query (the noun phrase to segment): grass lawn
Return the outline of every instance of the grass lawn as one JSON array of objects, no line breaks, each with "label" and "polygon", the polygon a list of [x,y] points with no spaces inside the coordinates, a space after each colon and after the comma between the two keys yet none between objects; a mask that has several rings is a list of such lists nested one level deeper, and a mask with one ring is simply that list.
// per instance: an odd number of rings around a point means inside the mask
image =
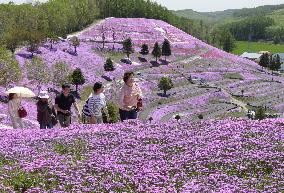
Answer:
[{"label": "grass lawn", "polygon": [[[273,53],[280,53],[284,52],[284,45],[277,45],[269,43],[257,42],[252,42],[250,46],[250,52],[268,51],[272,52]],[[248,42],[244,41],[237,41],[236,43],[236,47],[233,52],[234,54],[239,55],[240,55],[245,52],[248,52]]]}]

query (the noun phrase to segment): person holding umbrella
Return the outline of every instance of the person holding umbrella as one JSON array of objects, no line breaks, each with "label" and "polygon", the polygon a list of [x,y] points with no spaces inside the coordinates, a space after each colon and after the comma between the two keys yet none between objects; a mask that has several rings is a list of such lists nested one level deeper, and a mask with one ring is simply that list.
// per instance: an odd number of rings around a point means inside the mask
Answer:
[{"label": "person holding umbrella", "polygon": [[27,114],[26,110],[22,107],[21,102],[21,98],[30,98],[35,96],[35,95],[30,89],[23,87],[15,87],[10,89],[5,93],[7,94],[9,99],[8,106],[8,112],[10,116],[12,123],[13,128],[15,129],[24,128],[23,121],[22,123],[22,118],[26,117],[27,115]]},{"label": "person holding umbrella", "polygon": [[19,115],[19,109],[22,109],[21,102],[20,104],[20,99],[16,93],[9,93],[8,99],[9,98],[8,106],[8,110],[12,124],[13,128],[16,129],[20,129],[24,128],[23,124],[22,119]]},{"label": "person holding umbrella", "polygon": [[38,121],[40,125],[40,129],[50,129],[54,126],[52,123],[52,118],[53,120],[56,116],[55,110],[54,109],[52,105],[49,101],[49,97],[50,98],[47,91],[41,91],[38,96],[39,100],[37,103],[37,121]]}]

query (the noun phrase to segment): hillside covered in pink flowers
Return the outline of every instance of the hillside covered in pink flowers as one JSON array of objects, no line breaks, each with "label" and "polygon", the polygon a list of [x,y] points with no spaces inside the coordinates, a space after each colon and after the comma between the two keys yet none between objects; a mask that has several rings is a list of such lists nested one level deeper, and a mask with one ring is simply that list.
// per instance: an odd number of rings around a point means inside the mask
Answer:
[{"label": "hillside covered in pink flowers", "polygon": [[161,124],[146,124],[139,122],[127,122],[122,124],[89,126],[75,125],[67,129],[39,130],[39,129],[19,130],[1,129],[0,142],[0,189],[5,192],[91,192],[151,192],[156,193],[179,192],[283,192],[283,159],[284,155],[283,148],[284,139],[283,126],[283,120],[279,119],[260,121],[235,120],[209,121],[196,123],[178,122],[172,122]]},{"label": "hillside covered in pink flowers", "polygon": [[[282,76],[276,75],[253,62],[225,52],[213,47],[162,21],[158,20],[138,18],[127,19],[123,18],[107,18],[96,23],[82,31],[67,37],[77,36],[80,40],[80,45],[77,49],[77,53],[74,53],[74,48],[68,40],[60,41],[51,47],[48,43],[43,44],[35,55],[43,60],[50,69],[50,76],[54,76],[51,69],[58,62],[65,62],[71,70],[80,67],[86,78],[86,83],[80,87],[79,94],[85,93],[86,89],[96,81],[103,81],[107,88],[106,90],[109,101],[117,102],[117,92],[122,84],[122,76],[125,71],[132,70],[137,74],[136,78],[142,88],[145,98],[145,109],[140,115],[140,120],[146,120],[151,117],[157,122],[171,121],[176,114],[180,115],[186,120],[197,120],[200,115],[206,119],[233,117],[245,117],[245,110],[264,106],[274,113],[282,113],[284,109],[284,89]],[[27,79],[26,68],[26,62],[31,61],[31,55],[25,47],[16,52],[16,58],[20,63],[24,76],[19,85],[29,87],[37,93],[38,89],[36,82]],[[162,57],[157,64],[151,53],[155,42],[162,43],[165,39],[169,40],[172,50],[172,54],[166,61]],[[120,60],[126,58],[122,48],[122,41],[130,37],[134,44],[135,52],[129,56],[133,64],[125,64]],[[158,89],[158,82],[163,75],[171,78],[175,87],[169,91],[167,97],[161,96],[163,92]],[[26,108],[30,109],[29,115],[25,121],[27,126],[36,124],[34,102],[25,101]],[[0,103],[2,110],[0,122],[3,126],[9,127],[9,120],[7,116],[6,104]],[[105,72],[103,66],[108,57],[114,61],[116,69],[111,72]],[[53,88],[60,91],[60,87],[51,80],[49,83],[41,85],[41,89]],[[139,53],[142,44],[148,44],[150,53],[144,57]],[[2,95],[6,89],[1,88]]]}]

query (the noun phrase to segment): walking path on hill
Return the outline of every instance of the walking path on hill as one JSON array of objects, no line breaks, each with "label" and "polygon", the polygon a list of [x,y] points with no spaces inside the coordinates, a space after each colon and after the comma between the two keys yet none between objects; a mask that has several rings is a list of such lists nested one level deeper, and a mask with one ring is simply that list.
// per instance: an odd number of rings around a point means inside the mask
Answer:
[{"label": "walking path on hill", "polygon": [[[246,104],[240,100],[237,99],[233,97],[231,93],[229,91],[228,92],[226,88],[221,85],[216,85],[212,84],[212,88],[213,87],[221,89],[222,92],[229,96],[230,96],[230,102],[233,104],[237,105],[237,106],[242,108],[242,109],[245,113],[248,112],[248,109]],[[179,62],[174,62],[171,64],[175,65],[179,65],[176,63],[185,63],[189,61],[193,61],[199,58],[198,56],[194,56],[192,57],[178,61]],[[178,69],[174,69],[172,66],[173,71],[177,72],[178,73],[182,76],[186,78],[187,80],[188,78],[185,74],[181,72]],[[198,87],[198,85],[194,85],[197,87]]]}]

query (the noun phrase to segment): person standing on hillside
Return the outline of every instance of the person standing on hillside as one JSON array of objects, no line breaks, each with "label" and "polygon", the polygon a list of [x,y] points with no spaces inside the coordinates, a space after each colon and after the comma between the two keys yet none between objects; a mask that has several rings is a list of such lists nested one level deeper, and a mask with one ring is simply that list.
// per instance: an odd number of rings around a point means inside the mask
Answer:
[{"label": "person standing on hillside", "polygon": [[16,129],[20,129],[24,128],[22,120],[19,115],[19,109],[21,109],[22,108],[20,100],[17,94],[15,93],[10,93],[8,97],[9,99],[8,106],[8,110],[12,123],[13,128]]},{"label": "person standing on hillside", "polygon": [[78,115],[78,116],[80,120],[81,115],[77,104],[75,100],[75,97],[69,92],[71,91],[70,86],[69,84],[64,84],[62,87],[62,93],[56,97],[55,102],[55,108],[57,111],[57,117],[61,127],[65,128],[70,126],[71,122],[71,117],[72,113],[71,112],[71,108],[72,104],[73,104]]},{"label": "person standing on hillside", "polygon": [[124,121],[130,119],[137,119],[138,115],[138,112],[142,110],[142,92],[139,86],[134,81],[134,73],[132,72],[126,72],[123,77],[124,83],[125,83],[120,92],[119,103],[119,112],[121,121]]},{"label": "person standing on hillside", "polygon": [[50,97],[49,96],[47,91],[41,91],[38,96],[39,100],[37,103],[37,121],[38,121],[40,125],[40,129],[51,129],[53,126],[52,121],[52,117],[54,117],[56,116],[55,111],[51,103],[48,101]]},{"label": "person standing on hillside", "polygon": [[94,84],[93,91],[94,91],[92,95],[86,102],[86,103],[83,108],[82,121],[85,124],[102,124],[103,122],[103,111],[106,111],[106,101],[104,93],[103,95],[103,90],[104,88],[102,84],[103,83],[98,82]]}]

